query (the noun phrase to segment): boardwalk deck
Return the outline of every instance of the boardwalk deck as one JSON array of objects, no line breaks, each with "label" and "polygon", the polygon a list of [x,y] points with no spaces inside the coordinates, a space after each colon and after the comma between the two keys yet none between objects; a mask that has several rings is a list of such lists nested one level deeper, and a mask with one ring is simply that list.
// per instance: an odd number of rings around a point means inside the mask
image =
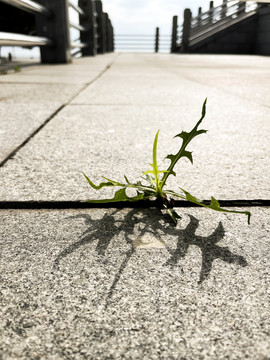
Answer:
[{"label": "boardwalk deck", "polygon": [[[251,226],[247,225],[244,216],[218,214],[202,209],[177,209],[183,218],[175,228],[155,209],[16,210],[0,209],[1,255],[0,358],[11,359],[247,359],[267,360],[269,354],[270,304],[269,281],[269,207],[253,207]],[[120,180],[124,174],[134,180],[151,160],[152,143],[156,131],[160,129],[158,156],[161,163],[168,152],[174,152],[179,141],[171,138],[182,130],[189,130],[199,117],[204,98],[208,96],[207,115],[203,125],[210,132],[192,143],[194,166],[185,161],[176,169],[180,176],[170,181],[175,190],[179,185],[206,200],[211,195],[221,199],[269,200],[270,58],[249,56],[111,54],[92,58],[77,59],[72,65],[29,67],[21,72],[0,77],[0,162],[0,201],[39,201],[84,200],[110,193],[97,194],[88,187],[82,176],[83,170],[97,183],[103,175]]]}]

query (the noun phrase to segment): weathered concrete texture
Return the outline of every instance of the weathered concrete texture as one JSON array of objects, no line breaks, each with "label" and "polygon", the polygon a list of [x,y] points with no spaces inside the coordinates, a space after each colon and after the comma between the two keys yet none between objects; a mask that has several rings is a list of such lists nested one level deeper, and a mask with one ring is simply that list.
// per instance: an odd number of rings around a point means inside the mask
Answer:
[{"label": "weathered concrete texture", "polygon": [[57,104],[31,104],[31,106],[28,104],[11,104],[0,103],[0,141],[1,145],[0,156],[0,163],[3,161],[26,139],[40,126],[50,117],[53,112],[57,110]]},{"label": "weathered concrete texture", "polygon": [[[246,199],[269,198],[269,171],[270,167],[269,146],[269,107],[265,106],[270,92],[269,85],[261,81],[259,76],[269,77],[269,59],[259,57],[219,56],[119,55],[113,64],[100,78],[83,91],[64,109],[10,161],[1,170],[1,180],[0,200],[84,200],[95,197],[112,196],[111,192],[102,191],[98,193],[90,189],[82,175],[82,171],[86,172],[93,181],[99,182],[103,175],[120,181],[125,173],[131,180],[136,180],[147,168],[152,159],[152,144],[156,131],[160,129],[158,153],[160,164],[168,153],[175,153],[179,148],[179,139],[172,142],[173,136],[182,131],[189,131],[200,117],[202,102],[208,96],[207,115],[201,127],[209,130],[208,134],[199,137],[190,143],[189,150],[193,151],[194,161],[193,167],[188,161],[183,161],[176,167],[177,177],[171,179],[171,187],[177,191],[179,185],[200,198],[208,198],[212,195],[217,198],[230,199]],[[64,85],[2,84],[10,87],[10,93],[13,97],[4,101],[18,102],[39,100],[38,89],[44,86],[44,97],[40,101],[52,103],[68,98],[63,90],[68,89],[70,95],[78,85]],[[251,100],[251,86],[241,85],[243,70],[245,77],[248,70],[252,70],[259,96]],[[82,58],[82,68],[88,69],[88,62]],[[233,86],[240,91],[240,95],[233,94]],[[36,91],[31,93],[28,89],[37,86]],[[202,74],[205,80],[198,80]]]},{"label": "weathered concrete texture", "polygon": [[40,65],[39,67],[23,69],[23,71],[17,73],[4,76],[0,76],[0,83],[17,83],[60,84],[86,84],[92,81],[113,62],[116,57],[116,54],[107,54],[102,56],[74,59],[72,64],[64,65]]},{"label": "weathered concrete texture", "polygon": [[[58,106],[65,104],[74,96],[84,87],[81,85],[49,84],[17,84],[3,83],[0,87],[0,107],[3,103],[6,104],[11,104],[11,108],[15,104],[48,104],[52,104]],[[29,105],[29,112],[32,111]]]},{"label": "weathered concrete texture", "polygon": [[[132,60],[132,55],[121,55],[110,71],[98,82],[81,93],[74,101],[75,103],[88,104],[152,104],[181,104],[182,98],[200,92],[200,97],[209,97],[219,89],[221,94],[228,93],[255,103],[269,106],[270,100],[270,61],[269,57],[227,55],[223,56],[213,55],[159,55],[155,56],[137,55]],[[114,91],[116,85],[119,91]]]},{"label": "weathered concrete texture", "polygon": [[171,58],[170,64],[171,71],[176,73],[185,78],[197,82],[202,85],[211,86],[212,89],[219,89],[223,92],[231,94],[239,98],[247,100],[253,104],[260,104],[269,107],[270,101],[270,58],[259,56],[242,56],[232,55],[222,56],[210,55],[184,56],[176,56]]},{"label": "weathered concrete texture", "polygon": [[270,352],[269,341],[270,322],[269,317],[269,282],[270,278],[269,265],[270,256],[269,237],[269,209],[252,208],[252,226],[246,225],[246,220],[242,215],[222,214],[199,209],[177,209],[183,217],[176,228],[167,222],[167,218],[154,209],[59,211],[1,211],[1,260],[0,353],[2,359],[161,359],[240,359],[267,360]]},{"label": "weathered concrete texture", "polygon": [[[82,200],[112,196],[112,191],[103,189],[98,192],[90,188],[83,177],[83,171],[95,182],[100,182],[103,176],[122,181],[125,174],[131,181],[137,181],[143,172],[150,168],[149,164],[152,160],[152,145],[155,133],[159,129],[158,159],[162,170],[169,164],[163,161],[167,154],[177,152],[181,143],[172,137],[183,130],[191,130],[201,113],[201,103],[195,103],[191,109],[192,99],[187,95],[181,106],[84,106],[78,105],[68,106],[63,110],[10,161],[1,170],[1,183],[0,200]],[[222,103],[218,98],[209,99],[207,117],[201,127],[209,130],[208,134],[200,136],[190,144],[189,149],[193,151],[194,165],[183,159],[175,169],[178,177],[172,177],[168,184],[177,192],[180,186],[202,198],[208,198],[212,195],[217,198],[232,199],[246,198],[244,199],[269,198],[269,159],[266,155],[268,150],[269,127],[267,128],[267,111],[262,107],[244,103],[241,108],[234,99],[227,96]]]},{"label": "weathered concrete texture", "polygon": [[89,58],[81,60],[80,65],[73,64],[69,66],[64,65],[58,66],[47,66],[41,67],[25,68],[22,72],[5,76],[0,76],[0,137],[1,141],[0,158],[0,162],[2,161],[23,142],[58,109],[69,102],[72,98],[78,94],[81,89],[100,75],[111,63],[113,56],[106,56],[100,60]]}]

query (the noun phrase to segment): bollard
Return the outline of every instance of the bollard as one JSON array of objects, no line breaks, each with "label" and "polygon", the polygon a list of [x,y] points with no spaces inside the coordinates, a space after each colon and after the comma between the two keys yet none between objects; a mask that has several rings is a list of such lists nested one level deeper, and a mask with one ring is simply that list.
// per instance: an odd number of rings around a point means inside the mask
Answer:
[{"label": "bollard", "polygon": [[185,9],[184,12],[184,19],[183,28],[182,39],[181,52],[188,52],[189,40],[191,26],[191,22],[192,14],[190,9]]},{"label": "bollard", "polygon": [[178,22],[178,16],[173,16],[172,30],[171,45],[171,53],[173,53],[177,52],[177,44]]},{"label": "bollard", "polygon": [[155,52],[158,53],[159,51],[159,27],[156,28],[155,41]]},{"label": "bollard", "polygon": [[80,25],[87,29],[87,31],[80,31],[80,38],[81,42],[87,44],[88,47],[82,48],[82,56],[95,56],[97,53],[97,28],[96,19],[95,2],[91,0],[79,0],[78,5],[83,11],[85,15],[79,14],[79,21]]},{"label": "bollard", "polygon": [[71,62],[70,45],[69,25],[68,4],[68,0],[59,0],[55,1],[45,0],[39,0],[39,3],[47,8],[52,14],[51,16],[47,17],[43,15],[39,14],[36,15],[36,21],[37,35],[42,37],[46,37],[53,40],[53,46],[45,46],[40,48],[41,58],[42,63],[67,63]]}]

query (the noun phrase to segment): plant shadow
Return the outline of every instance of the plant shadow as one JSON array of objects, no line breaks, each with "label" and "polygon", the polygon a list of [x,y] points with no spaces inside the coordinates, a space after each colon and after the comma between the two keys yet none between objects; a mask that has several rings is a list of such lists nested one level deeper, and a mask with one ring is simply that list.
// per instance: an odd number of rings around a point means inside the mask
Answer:
[{"label": "plant shadow", "polygon": [[[221,221],[212,234],[207,237],[196,235],[196,231],[199,226],[199,220],[192,215],[189,215],[189,222],[185,229],[180,229],[173,226],[169,218],[158,209],[131,209],[125,216],[116,216],[119,211],[121,215],[121,210],[105,213],[101,219],[93,219],[90,214],[81,214],[69,217],[75,219],[83,218],[87,228],[82,235],[80,239],[63,250],[59,254],[54,261],[54,269],[58,269],[61,262],[78,249],[93,242],[97,242],[95,250],[99,256],[106,256],[106,252],[113,238],[118,235],[124,236],[125,241],[129,247],[121,264],[115,276],[108,293],[106,301],[107,305],[130,259],[136,250],[134,239],[134,231],[135,227],[139,234],[135,236],[141,238],[145,235],[152,235],[159,239],[165,246],[170,255],[169,259],[164,263],[164,266],[176,266],[180,259],[184,258],[188,252],[190,246],[195,245],[201,250],[202,256],[202,263],[198,283],[202,283],[210,275],[214,260],[219,259],[227,263],[239,265],[243,267],[249,265],[243,256],[235,254],[228,249],[230,248],[217,245],[223,238],[225,234],[224,228]],[[172,236],[177,239],[176,247],[172,249],[161,237]]]}]

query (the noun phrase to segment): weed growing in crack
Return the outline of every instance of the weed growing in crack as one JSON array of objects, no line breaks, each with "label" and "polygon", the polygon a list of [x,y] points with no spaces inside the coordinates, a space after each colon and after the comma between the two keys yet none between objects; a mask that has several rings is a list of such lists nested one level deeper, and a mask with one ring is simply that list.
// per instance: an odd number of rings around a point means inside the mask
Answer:
[{"label": "weed growing in crack", "polygon": [[[102,182],[98,185],[95,185],[84,173],[84,175],[90,186],[96,190],[98,190],[104,187],[116,187],[121,188],[116,191],[112,199],[88,200],[91,203],[110,203],[127,201],[132,202],[143,200],[149,200],[156,199],[156,205],[166,210],[167,213],[176,225],[180,217],[174,209],[174,202],[173,198],[179,198],[213,210],[223,212],[244,214],[248,216],[248,224],[250,224],[251,213],[247,211],[238,211],[221,208],[219,202],[212,196],[210,204],[206,204],[192,195],[187,191],[180,187],[181,193],[178,193],[172,190],[166,189],[166,183],[169,176],[172,175],[176,176],[174,169],[175,166],[180,159],[185,157],[193,163],[192,153],[186,150],[189,143],[198,135],[206,133],[208,130],[198,129],[198,128],[205,116],[206,112],[206,105],[207,99],[205,99],[202,109],[201,118],[190,132],[185,132],[183,131],[175,136],[182,139],[182,143],[179,151],[175,154],[169,154],[166,158],[170,160],[170,166],[165,170],[159,170],[159,166],[157,163],[157,146],[159,131],[156,133],[153,145],[153,161],[150,165],[152,169],[143,172],[142,177],[143,181],[139,181],[132,184],[124,174],[125,183],[107,179],[109,178],[103,176],[103,179],[107,182]],[[126,193],[127,188],[131,188],[136,189],[137,193],[135,197],[129,197]]]}]

